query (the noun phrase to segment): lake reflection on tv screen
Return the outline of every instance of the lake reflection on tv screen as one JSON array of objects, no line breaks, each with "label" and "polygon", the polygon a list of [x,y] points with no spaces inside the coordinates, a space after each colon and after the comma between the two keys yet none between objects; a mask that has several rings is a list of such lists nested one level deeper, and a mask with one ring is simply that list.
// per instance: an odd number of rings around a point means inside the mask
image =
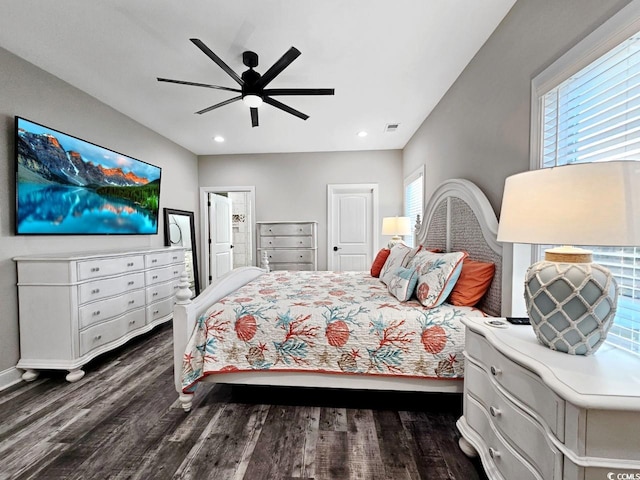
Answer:
[{"label": "lake reflection on tv screen", "polygon": [[157,230],[157,218],[144,208],[120,198],[103,196],[90,189],[81,187],[21,183],[18,192],[18,208],[17,229],[19,234],[29,233],[33,234],[54,232],[62,234],[138,234],[143,233],[154,234]]}]

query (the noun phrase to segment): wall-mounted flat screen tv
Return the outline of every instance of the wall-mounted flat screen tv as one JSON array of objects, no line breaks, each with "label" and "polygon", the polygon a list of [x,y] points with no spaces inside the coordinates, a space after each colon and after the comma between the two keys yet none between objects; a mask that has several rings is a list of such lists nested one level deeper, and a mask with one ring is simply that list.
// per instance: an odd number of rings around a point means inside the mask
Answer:
[{"label": "wall-mounted flat screen tv", "polygon": [[158,219],[161,173],[161,168],[16,116],[15,154],[16,162],[16,235],[117,235],[156,234],[158,230]]}]

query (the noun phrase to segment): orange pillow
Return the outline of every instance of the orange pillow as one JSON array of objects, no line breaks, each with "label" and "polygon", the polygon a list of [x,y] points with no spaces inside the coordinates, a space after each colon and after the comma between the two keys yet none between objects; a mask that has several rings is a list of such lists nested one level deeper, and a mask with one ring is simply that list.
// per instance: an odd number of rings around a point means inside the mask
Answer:
[{"label": "orange pillow", "polygon": [[495,271],[495,264],[491,263],[476,261],[466,258],[463,262],[461,274],[452,291],[449,298],[448,303],[457,306],[475,306],[486,293],[492,281]]},{"label": "orange pillow", "polygon": [[378,253],[371,267],[371,273],[370,271],[372,277],[379,277],[381,271],[390,253],[390,249],[386,248],[382,248]]}]

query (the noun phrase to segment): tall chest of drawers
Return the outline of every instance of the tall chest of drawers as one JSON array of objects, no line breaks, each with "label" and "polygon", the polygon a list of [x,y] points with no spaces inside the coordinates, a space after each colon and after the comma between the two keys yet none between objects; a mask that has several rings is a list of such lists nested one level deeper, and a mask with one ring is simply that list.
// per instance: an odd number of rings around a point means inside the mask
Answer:
[{"label": "tall chest of drawers", "polygon": [[317,222],[300,221],[302,222],[257,222],[257,241],[258,259],[267,257],[270,270],[317,270]]},{"label": "tall chest of drawers", "polygon": [[488,477],[493,480],[591,480],[640,478],[640,407],[640,359],[605,344],[592,357],[575,356],[553,351],[539,344],[530,326],[509,326],[503,329],[488,326],[483,318],[470,318],[462,320],[466,327],[464,415],[456,423],[462,435],[460,446],[467,455],[479,454]]},{"label": "tall chest of drawers", "polygon": [[184,250],[175,248],[151,249],[76,255],[50,255],[17,257],[20,328],[20,359],[16,367],[26,370],[22,378],[28,381],[35,379],[40,369],[55,369],[68,370],[67,381],[78,381],[85,374],[81,367],[96,356],[119,346],[134,337],[150,330],[157,325],[171,319],[180,277],[184,269]]}]

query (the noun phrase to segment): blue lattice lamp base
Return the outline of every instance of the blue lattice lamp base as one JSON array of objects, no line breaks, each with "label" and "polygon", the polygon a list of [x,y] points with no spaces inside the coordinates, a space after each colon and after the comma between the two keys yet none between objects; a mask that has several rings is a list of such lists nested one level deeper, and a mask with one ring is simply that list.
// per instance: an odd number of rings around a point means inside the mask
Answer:
[{"label": "blue lattice lamp base", "polygon": [[614,318],[617,306],[618,286],[608,269],[590,261],[592,255],[588,252],[588,256],[554,255],[546,251],[545,260],[534,264],[528,269],[525,282],[525,300],[529,317],[539,342],[552,349],[575,355],[589,355],[594,353],[605,340]]}]

